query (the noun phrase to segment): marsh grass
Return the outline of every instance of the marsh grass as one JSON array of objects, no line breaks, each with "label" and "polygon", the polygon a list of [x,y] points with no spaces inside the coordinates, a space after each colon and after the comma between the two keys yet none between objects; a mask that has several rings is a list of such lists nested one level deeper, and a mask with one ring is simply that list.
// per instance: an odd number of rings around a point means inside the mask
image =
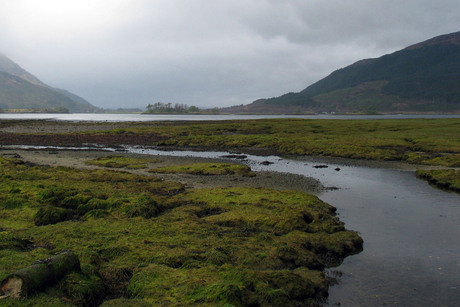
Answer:
[{"label": "marsh grass", "polygon": [[[81,261],[82,273],[71,273],[57,284],[37,294],[20,300],[4,299],[1,304],[7,306],[51,305],[56,306],[93,306],[101,303],[105,306],[189,305],[204,306],[222,306],[271,305],[296,306],[308,302],[314,305],[327,294],[327,282],[322,270],[328,266],[338,264],[345,256],[361,251],[363,241],[355,232],[347,231],[335,215],[334,208],[314,196],[299,192],[251,188],[186,189],[181,183],[160,180],[152,176],[143,176],[121,171],[103,170],[81,170],[63,167],[44,167],[27,165],[18,160],[0,158],[0,219],[0,279],[34,262],[65,250],[73,250]],[[48,214],[47,209],[59,212]]]},{"label": "marsh grass", "polygon": [[[321,155],[353,158],[391,160],[400,160],[407,161],[409,153],[425,153],[422,161],[447,154],[458,155],[453,159],[458,161],[460,150],[460,119],[454,119],[354,120],[317,120],[295,119],[264,119],[260,120],[205,122],[156,123],[151,125],[128,127],[124,129],[132,134],[148,135],[153,133],[161,135],[164,139],[152,145],[165,145],[218,148],[241,148],[252,147],[269,148],[281,154],[310,155]],[[441,163],[444,159],[439,159],[430,163]],[[447,161],[445,165],[451,165],[453,161]],[[111,133],[111,131],[102,132],[97,133]]]},{"label": "marsh grass", "polygon": [[248,166],[244,165],[227,163],[195,163],[195,164],[176,166],[164,167],[156,168],[149,171],[155,173],[177,173],[199,175],[232,175],[236,174],[244,176],[255,176],[255,175]]},{"label": "marsh grass", "polygon": [[416,173],[417,177],[421,178],[426,180],[432,184],[440,188],[455,191],[460,193],[460,170],[448,169],[446,170],[418,170]]},{"label": "marsh grass", "polygon": [[109,156],[100,157],[95,159],[86,161],[86,164],[91,165],[100,166],[110,168],[117,168],[138,169],[143,169],[147,168],[147,163],[157,163],[161,161],[154,159],[138,159],[129,157],[109,155]]},{"label": "marsh grass", "polygon": [[[161,136],[161,140],[148,145],[196,148],[201,150],[208,149],[251,151],[262,151],[284,155],[305,155],[339,157],[355,159],[399,161],[415,164],[441,166],[451,168],[460,167],[460,119],[413,119],[391,120],[320,120],[290,119],[264,119],[256,120],[186,123],[159,123],[149,126],[126,128],[130,133],[144,135],[153,134]],[[460,177],[456,171],[450,176],[443,178],[450,181],[441,185],[457,191],[455,187]]]},{"label": "marsh grass", "polygon": [[[117,123],[111,125],[114,129],[106,129],[106,124],[93,124],[95,129],[89,130],[74,123],[75,132],[44,134],[37,133],[11,134],[0,140],[3,144],[39,144],[76,146],[83,141],[96,143],[114,145],[133,144],[146,146],[175,147],[202,150],[231,150],[261,152],[285,156],[292,155],[326,156],[356,159],[400,161],[416,164],[441,166],[451,168],[460,167],[460,119],[421,119],[379,120],[329,120],[288,118],[290,119],[277,119],[186,122]],[[105,167],[144,167],[144,164],[133,161],[125,161],[121,158],[103,159],[91,162]],[[20,125],[22,122],[0,122],[1,125]],[[39,125],[51,125],[45,122],[38,122]]]}]

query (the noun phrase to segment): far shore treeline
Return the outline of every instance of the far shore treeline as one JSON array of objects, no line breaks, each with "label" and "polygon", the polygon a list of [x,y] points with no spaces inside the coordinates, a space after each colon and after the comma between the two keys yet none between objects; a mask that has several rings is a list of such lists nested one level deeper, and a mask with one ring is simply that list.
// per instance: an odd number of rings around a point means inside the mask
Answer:
[{"label": "far shore treeline", "polygon": [[148,104],[146,108],[147,109],[143,114],[216,114],[220,111],[216,108],[209,110],[202,110],[195,106],[189,106],[186,104],[182,104],[176,103],[174,104],[170,102],[166,103],[161,102],[157,102],[153,104]]}]

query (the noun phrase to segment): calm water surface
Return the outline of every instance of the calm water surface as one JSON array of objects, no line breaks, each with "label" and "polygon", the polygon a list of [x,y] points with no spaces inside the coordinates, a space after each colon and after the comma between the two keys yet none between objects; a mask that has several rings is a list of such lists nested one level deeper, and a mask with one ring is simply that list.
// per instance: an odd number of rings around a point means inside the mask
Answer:
[{"label": "calm water surface", "polygon": [[42,114],[38,113],[24,114],[14,114],[0,113],[0,119],[45,119],[52,120],[75,121],[95,121],[100,122],[111,121],[162,121],[164,120],[179,121],[187,120],[191,121],[196,120],[237,120],[252,119],[275,118],[294,118],[317,119],[387,119],[430,118],[460,118],[460,115],[152,115],[130,114],[101,114],[85,113],[63,114]]},{"label": "calm water surface", "polygon": [[[339,285],[331,287],[329,299],[325,305],[358,306],[459,306],[460,298],[460,195],[446,192],[433,188],[424,181],[416,179],[413,171],[406,171],[385,167],[370,167],[355,165],[345,162],[326,162],[313,159],[297,160],[281,159],[275,156],[261,157],[248,155],[246,163],[254,170],[267,170],[300,174],[318,179],[327,187],[338,187],[338,190],[331,190],[318,195],[321,199],[337,208],[340,219],[345,222],[347,228],[358,231],[364,240],[364,249],[362,253],[346,258],[342,265],[332,269],[343,272]],[[217,158],[228,153],[221,152],[162,151],[131,148],[129,151],[154,155],[169,155]],[[312,166],[325,163],[329,167],[318,169]],[[272,161],[273,165],[260,165],[265,160]]]},{"label": "calm water surface", "polygon": [[329,300],[330,304],[340,302],[342,306],[458,306],[460,299],[460,195],[444,192],[430,187],[426,182],[416,179],[413,172],[394,170],[357,167],[344,167],[340,174],[331,173],[320,175],[324,181],[342,188],[319,195],[321,199],[337,207],[341,220],[345,222],[348,228],[359,231],[364,240],[364,252],[344,260],[344,264],[337,269],[344,273],[341,284],[331,288]]}]

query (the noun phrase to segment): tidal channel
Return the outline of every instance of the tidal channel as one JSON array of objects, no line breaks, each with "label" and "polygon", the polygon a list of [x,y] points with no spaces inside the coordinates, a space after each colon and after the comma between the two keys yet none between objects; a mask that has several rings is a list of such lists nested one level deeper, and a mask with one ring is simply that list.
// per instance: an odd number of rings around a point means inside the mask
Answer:
[{"label": "tidal channel", "polygon": [[[324,306],[457,306],[460,299],[460,195],[439,190],[416,178],[414,170],[405,170],[390,163],[359,162],[347,160],[318,158],[284,159],[274,156],[263,156],[245,155],[240,161],[248,165],[255,171],[271,171],[298,174],[317,179],[327,188],[317,195],[322,200],[336,207],[339,216],[348,229],[358,231],[364,240],[364,249],[360,254],[348,257],[339,267],[329,269],[329,275],[338,276],[338,284],[330,288],[328,301]],[[216,159],[230,153],[224,152],[164,151],[140,148],[128,148],[129,152],[157,155],[190,156]]]}]

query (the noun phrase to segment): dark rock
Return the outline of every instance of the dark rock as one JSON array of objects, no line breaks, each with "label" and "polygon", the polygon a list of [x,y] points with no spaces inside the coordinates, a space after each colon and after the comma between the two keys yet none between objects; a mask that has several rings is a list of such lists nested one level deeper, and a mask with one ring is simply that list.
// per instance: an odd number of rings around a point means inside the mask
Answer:
[{"label": "dark rock", "polygon": [[223,158],[234,159],[238,159],[242,160],[247,158],[247,156],[246,155],[230,154],[228,155],[224,155],[220,157]]},{"label": "dark rock", "polygon": [[268,161],[264,161],[259,164],[264,165],[270,165],[275,163]]},{"label": "dark rock", "polygon": [[328,165],[315,165],[312,167],[317,168],[328,168]]}]

